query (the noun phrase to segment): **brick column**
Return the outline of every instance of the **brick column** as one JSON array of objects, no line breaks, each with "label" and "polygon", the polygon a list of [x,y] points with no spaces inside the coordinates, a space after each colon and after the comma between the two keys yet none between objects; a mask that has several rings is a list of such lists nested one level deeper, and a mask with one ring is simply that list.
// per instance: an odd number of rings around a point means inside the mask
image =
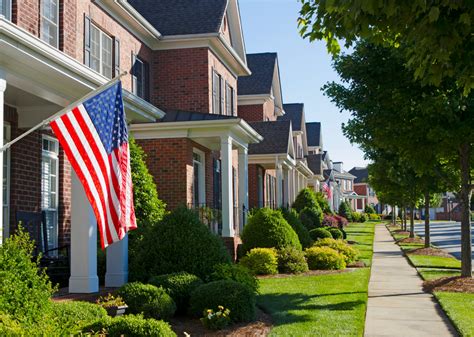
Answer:
[{"label": "brick column", "polygon": [[222,183],[222,231],[222,237],[234,237],[234,225],[233,221],[234,217],[233,214],[234,210],[233,199],[233,183],[232,160],[232,139],[228,136],[221,136],[221,147],[222,177],[221,175]]}]

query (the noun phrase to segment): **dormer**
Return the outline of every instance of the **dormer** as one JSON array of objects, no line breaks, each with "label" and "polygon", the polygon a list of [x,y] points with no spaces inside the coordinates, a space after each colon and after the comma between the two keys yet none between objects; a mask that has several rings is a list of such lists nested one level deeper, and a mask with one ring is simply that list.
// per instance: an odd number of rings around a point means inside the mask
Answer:
[{"label": "dormer", "polygon": [[291,103],[289,104],[284,104],[283,106],[285,113],[283,116],[278,117],[278,120],[287,121],[291,121],[293,130],[293,137],[296,154],[296,159],[304,159],[308,154],[308,150],[307,137],[304,108],[304,103]]},{"label": "dormer", "polygon": [[306,123],[306,132],[307,130],[306,137],[307,135],[308,152],[310,154],[318,154],[322,152],[323,145],[321,129],[321,123],[319,122],[309,122],[311,123]]}]

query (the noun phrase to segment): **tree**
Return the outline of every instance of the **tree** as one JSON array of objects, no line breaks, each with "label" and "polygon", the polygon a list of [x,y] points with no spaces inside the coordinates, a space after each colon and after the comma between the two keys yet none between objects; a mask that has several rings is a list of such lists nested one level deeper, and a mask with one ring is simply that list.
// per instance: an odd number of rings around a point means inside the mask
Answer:
[{"label": "tree", "polygon": [[299,20],[300,33],[304,37],[312,40],[325,40],[329,51],[336,55],[340,49],[338,40],[343,40],[347,48],[362,38],[378,45],[389,45],[393,47],[404,46],[404,56],[413,75],[425,84],[440,85],[445,78],[455,80],[466,96],[474,86],[474,39],[472,39],[472,26],[474,22],[474,4],[470,1],[452,1],[438,0],[430,1],[416,0],[405,2],[390,0],[381,1],[375,0],[353,1],[327,0],[300,0],[302,4]]}]

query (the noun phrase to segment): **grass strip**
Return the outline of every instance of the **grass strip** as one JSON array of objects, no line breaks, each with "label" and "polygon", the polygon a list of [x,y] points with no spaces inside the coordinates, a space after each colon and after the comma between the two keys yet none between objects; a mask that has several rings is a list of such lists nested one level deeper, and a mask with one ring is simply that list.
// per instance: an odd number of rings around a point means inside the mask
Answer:
[{"label": "grass strip", "polygon": [[455,258],[442,257],[438,256],[419,255],[407,254],[407,257],[416,268],[432,268],[455,269],[461,269],[461,262]]},{"label": "grass strip", "polygon": [[438,292],[433,293],[443,309],[455,325],[461,336],[470,337],[474,336],[474,294],[468,293],[439,292]]}]

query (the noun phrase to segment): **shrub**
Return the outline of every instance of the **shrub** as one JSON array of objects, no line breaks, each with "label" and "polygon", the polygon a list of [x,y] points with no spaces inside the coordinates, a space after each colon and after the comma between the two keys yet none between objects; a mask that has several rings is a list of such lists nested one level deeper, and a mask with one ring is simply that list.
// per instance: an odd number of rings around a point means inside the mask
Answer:
[{"label": "shrub", "polygon": [[230,318],[235,322],[250,321],[255,318],[256,304],[256,297],[253,291],[247,286],[231,280],[223,280],[207,283],[197,288],[191,295],[189,312],[194,316],[200,317],[205,309],[216,308],[222,306],[230,310]]},{"label": "shrub", "polygon": [[343,236],[342,239],[345,240],[347,239],[347,234],[345,230],[341,228],[342,229],[339,229],[341,232]]},{"label": "shrub", "polygon": [[368,204],[365,207],[364,212],[367,214],[376,214],[376,212],[373,206]]},{"label": "shrub", "polygon": [[308,265],[306,261],[305,256],[303,252],[292,247],[286,247],[278,251],[278,269],[280,273],[288,273],[295,274],[302,273],[308,271]]},{"label": "shrub", "polygon": [[107,334],[107,336],[112,337],[130,336],[137,337],[147,337],[151,336],[162,337],[176,337],[176,335],[173,331],[168,323],[153,319],[146,319],[139,315],[128,315],[112,318],[105,318],[91,324],[82,330],[85,333],[91,333],[94,335],[100,334],[101,335]]},{"label": "shrub", "polygon": [[276,251],[272,248],[254,248],[244,257],[240,260],[240,264],[248,269],[256,275],[260,275],[277,274],[278,270],[278,264],[277,255]]},{"label": "shrub", "polygon": [[336,216],[330,215],[325,214],[323,218],[322,225],[322,226],[327,227],[332,227],[337,228],[338,226],[338,218],[337,220]]},{"label": "shrub", "polygon": [[150,277],[157,275],[185,271],[201,278],[204,278],[213,271],[214,265],[221,263],[230,263],[230,257],[220,238],[210,232],[208,228],[200,222],[195,212],[184,207],[180,207],[166,215],[163,220],[153,227],[144,240],[144,245],[148,247],[144,252],[142,263],[144,272],[142,276],[148,276],[142,281],[148,281]]},{"label": "shrub", "polygon": [[328,230],[332,236],[333,239],[343,239],[343,232],[337,228],[329,228]]},{"label": "shrub", "polygon": [[292,206],[298,213],[300,212],[305,208],[320,208],[314,191],[310,188],[303,188],[298,194]]},{"label": "shrub", "polygon": [[316,192],[315,195],[317,202],[319,205],[324,214],[333,214],[333,213],[330,207],[328,200],[325,195],[321,192]]},{"label": "shrub", "polygon": [[302,223],[298,216],[298,213],[293,209],[281,208],[282,215],[285,219],[290,225],[296,233],[303,248],[311,247],[312,241],[310,237],[307,229]]},{"label": "shrub", "polygon": [[80,332],[83,328],[85,326],[95,321],[103,318],[107,316],[107,311],[102,307],[96,304],[87,302],[76,301],[72,302],[52,302],[52,313],[56,320],[58,325],[63,331],[67,331],[74,334]]},{"label": "shrub", "polygon": [[334,216],[338,222],[338,228],[341,229],[342,229],[347,226],[348,222],[347,219],[341,216],[337,215]]},{"label": "shrub", "polygon": [[351,215],[352,221],[355,222],[361,222],[361,214],[357,212],[352,212]]},{"label": "shrub", "polygon": [[208,329],[213,330],[221,330],[228,326],[231,322],[230,315],[230,310],[226,309],[220,305],[216,311],[209,309],[204,311],[203,316],[200,320],[204,326]]},{"label": "shrub", "polygon": [[356,261],[359,255],[359,251],[341,240],[330,239],[326,239],[320,240],[314,244],[314,247],[329,247],[337,251],[343,255],[345,261],[347,265]]},{"label": "shrub", "polygon": [[322,226],[323,214],[321,210],[318,205],[318,207],[309,208],[305,208],[301,211],[299,215],[301,221],[305,227],[309,230],[320,227]]},{"label": "shrub", "polygon": [[191,292],[195,290],[198,287],[204,283],[198,276],[184,272],[175,273],[162,275],[152,277],[149,281],[149,283],[157,287],[161,287],[167,291],[167,292],[175,302],[179,312],[184,313],[187,309]]},{"label": "shrub", "polygon": [[302,248],[297,235],[293,229],[284,218],[281,212],[269,209],[270,208],[263,208],[258,210],[251,216],[249,218],[247,225],[245,226],[241,237],[243,242],[245,252],[247,252],[253,248],[270,248],[274,247],[278,249],[288,246],[293,246],[300,250]]},{"label": "shrub", "polygon": [[316,241],[320,239],[328,238],[332,238],[332,237],[331,233],[327,230],[323,228],[315,228],[309,232],[311,237],[314,241]]},{"label": "shrub", "polygon": [[361,213],[360,218],[360,222],[362,222],[362,223],[367,221],[368,219],[368,215],[364,213]]},{"label": "shrub", "polygon": [[305,250],[305,252],[309,268],[309,269],[314,270],[334,270],[345,269],[346,265],[344,258],[344,256],[337,251],[331,248],[327,247],[312,247]]},{"label": "shrub", "polygon": [[121,287],[118,291],[118,295],[122,297],[125,302],[128,306],[128,311],[133,314],[143,314],[146,318],[167,319],[173,316],[176,310],[176,305],[172,298],[166,292],[163,288],[159,288],[150,284],[144,284],[137,282],[132,282]]},{"label": "shrub", "polygon": [[376,214],[368,214],[370,220],[381,220],[381,219],[380,215]]},{"label": "shrub", "polygon": [[353,221],[352,216],[352,211],[351,207],[348,202],[344,201],[339,205],[338,214],[343,217],[347,219],[349,221]]},{"label": "shrub", "polygon": [[245,267],[240,265],[228,264],[220,264],[215,266],[214,272],[209,276],[209,281],[228,280],[232,280],[244,285],[250,288],[254,293],[258,293],[259,285],[258,281],[254,275]]}]

